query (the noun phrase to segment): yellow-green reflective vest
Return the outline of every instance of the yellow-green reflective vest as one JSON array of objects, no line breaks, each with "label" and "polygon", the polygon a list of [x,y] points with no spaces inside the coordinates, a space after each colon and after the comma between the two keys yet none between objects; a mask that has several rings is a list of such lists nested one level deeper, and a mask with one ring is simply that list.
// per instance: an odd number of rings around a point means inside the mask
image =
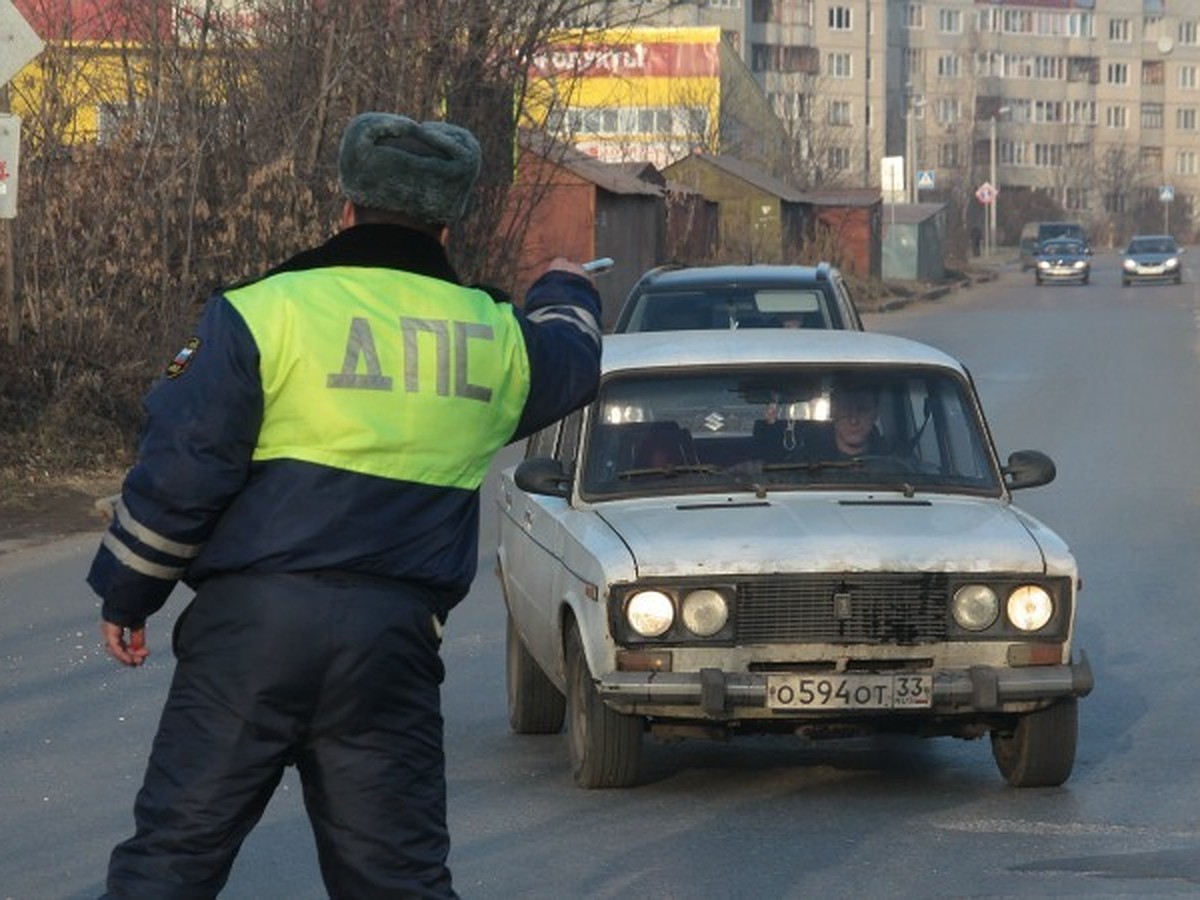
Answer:
[{"label": "yellow-green reflective vest", "polygon": [[259,349],[264,416],[253,460],[295,459],[358,473],[437,486],[476,489],[482,482],[495,452],[512,437],[529,391],[529,364],[522,335],[509,304],[497,304],[487,293],[429,277],[391,269],[341,266],[282,273],[227,293],[227,298],[244,319]]}]

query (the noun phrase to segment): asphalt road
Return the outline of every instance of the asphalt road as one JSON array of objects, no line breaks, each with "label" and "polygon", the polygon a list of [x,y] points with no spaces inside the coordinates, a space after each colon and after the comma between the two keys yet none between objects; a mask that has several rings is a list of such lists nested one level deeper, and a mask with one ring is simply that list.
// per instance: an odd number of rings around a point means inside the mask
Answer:
[{"label": "asphalt road", "polygon": [[[894,739],[809,743],[780,738],[718,744],[692,742],[648,747],[646,783],[626,791],[581,791],[571,785],[564,737],[519,737],[508,734],[504,696],[503,609],[492,567],[495,516],[486,514],[476,588],[450,620],[444,652],[448,670],[445,699],[453,872],[463,898],[1106,897],[1200,897],[1200,717],[1195,713],[1199,671],[1200,495],[1196,474],[1200,431],[1200,301],[1195,274],[1182,286],[1120,288],[1115,257],[1099,257],[1090,287],[1038,287],[1018,272],[932,303],[868,317],[868,327],[924,339],[965,359],[977,382],[1001,453],[1030,447],[1048,452],[1059,465],[1058,480],[1015,499],[1067,537],[1084,573],[1078,633],[1096,671],[1097,689],[1081,703],[1081,741],[1074,777],[1061,789],[1019,791],[1004,787],[985,741]],[[98,648],[95,601],[81,581],[98,535],[84,535],[0,558],[0,899],[87,898],[100,894],[108,850],[132,828],[131,808],[172,667],[168,633],[188,594],[181,589],[151,624],[152,661],[140,671],[119,669]],[[243,850],[223,898],[324,898],[296,781],[289,775]]]}]

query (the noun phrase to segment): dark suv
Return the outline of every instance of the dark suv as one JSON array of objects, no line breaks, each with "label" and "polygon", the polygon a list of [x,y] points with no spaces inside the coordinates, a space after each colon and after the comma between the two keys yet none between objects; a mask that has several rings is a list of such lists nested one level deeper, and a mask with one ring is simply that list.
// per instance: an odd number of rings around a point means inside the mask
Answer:
[{"label": "dark suv", "polygon": [[863,326],[842,275],[827,262],[815,266],[750,264],[703,267],[658,267],[644,274],[633,287],[618,316],[613,332],[632,332],[787,327],[862,331]]}]

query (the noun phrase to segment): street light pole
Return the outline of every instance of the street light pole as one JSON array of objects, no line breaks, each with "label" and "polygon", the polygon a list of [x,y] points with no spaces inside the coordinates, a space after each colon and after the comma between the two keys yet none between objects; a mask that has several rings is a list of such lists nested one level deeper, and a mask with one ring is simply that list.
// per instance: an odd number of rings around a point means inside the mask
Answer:
[{"label": "street light pole", "polygon": [[914,148],[913,125],[913,108],[911,94],[907,99],[905,115],[905,173],[906,203],[914,203],[914,192],[915,168],[913,158]]},{"label": "street light pole", "polygon": [[988,205],[987,214],[987,222],[985,250],[986,256],[990,257],[996,241],[996,229],[997,225],[996,210],[998,190],[996,190],[997,122],[996,116],[994,113],[990,120],[989,167],[989,184],[993,187],[991,201]]}]

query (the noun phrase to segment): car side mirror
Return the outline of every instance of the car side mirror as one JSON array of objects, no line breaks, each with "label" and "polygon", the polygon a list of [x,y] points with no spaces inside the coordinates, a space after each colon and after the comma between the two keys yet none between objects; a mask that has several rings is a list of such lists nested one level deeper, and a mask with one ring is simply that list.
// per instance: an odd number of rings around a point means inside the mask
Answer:
[{"label": "car side mirror", "polygon": [[1050,457],[1040,451],[1030,450],[1022,450],[1011,453],[1002,471],[1007,487],[1011,490],[1041,486],[1050,483],[1056,476],[1056,466]]},{"label": "car side mirror", "polygon": [[570,491],[570,479],[559,460],[543,457],[536,457],[525,460],[517,466],[514,472],[514,481],[517,487],[523,491],[532,494],[568,498]]}]

